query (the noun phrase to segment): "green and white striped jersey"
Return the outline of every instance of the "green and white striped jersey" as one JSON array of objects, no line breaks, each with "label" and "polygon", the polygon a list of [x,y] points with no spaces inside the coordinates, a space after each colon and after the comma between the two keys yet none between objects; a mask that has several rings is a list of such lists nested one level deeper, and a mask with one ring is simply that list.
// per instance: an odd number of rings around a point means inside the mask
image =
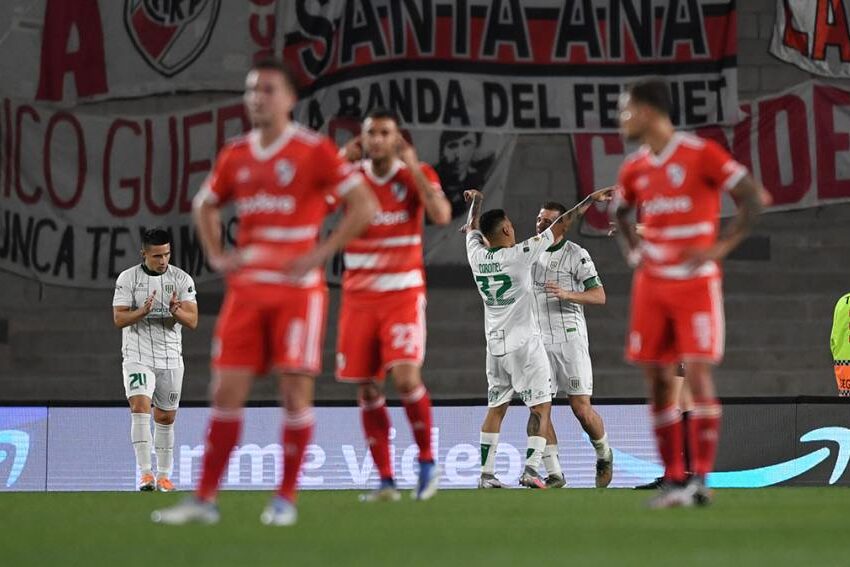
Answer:
[{"label": "green and white striped jersey", "polygon": [[602,285],[591,257],[585,249],[565,238],[558,243],[549,247],[542,253],[533,267],[534,313],[539,323],[544,344],[560,344],[569,341],[573,332],[587,339],[588,336],[583,306],[575,303],[547,295],[544,286],[547,281],[556,282],[563,289],[570,291],[585,291]]},{"label": "green and white striped jersey", "polygon": [[532,267],[543,251],[555,241],[550,229],[510,248],[488,248],[484,237],[480,231],[470,231],[467,235],[467,257],[485,309],[485,328],[488,352],[494,356],[501,356],[513,351],[524,345],[530,337],[540,335],[540,329],[533,310]]},{"label": "green and white striped jersey", "polygon": [[151,311],[143,319],[122,329],[122,353],[124,362],[134,362],[158,369],[173,369],[183,367],[181,326],[172,316],[169,310],[169,305],[172,293],[176,291],[178,300],[186,302],[196,302],[195,284],[189,274],[170,264],[164,274],[157,274],[149,272],[142,263],[122,272],[117,278],[113,300],[113,307],[124,306],[134,310],[141,306],[155,289],[156,294]]}]

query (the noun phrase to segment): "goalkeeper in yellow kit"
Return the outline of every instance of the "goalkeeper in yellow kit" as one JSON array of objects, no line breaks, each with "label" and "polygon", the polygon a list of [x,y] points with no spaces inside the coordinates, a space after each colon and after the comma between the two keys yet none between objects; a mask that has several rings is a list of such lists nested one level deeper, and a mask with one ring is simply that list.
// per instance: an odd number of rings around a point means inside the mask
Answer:
[{"label": "goalkeeper in yellow kit", "polygon": [[833,356],[836,381],[840,397],[850,397],[850,293],[847,293],[838,300],[835,307],[830,343],[831,351]]}]

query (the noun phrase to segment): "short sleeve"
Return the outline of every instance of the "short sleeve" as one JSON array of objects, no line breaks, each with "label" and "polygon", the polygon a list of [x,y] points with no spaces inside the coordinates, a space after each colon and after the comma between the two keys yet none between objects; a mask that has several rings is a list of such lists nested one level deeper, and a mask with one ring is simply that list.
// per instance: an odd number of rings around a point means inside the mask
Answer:
[{"label": "short sleeve", "polygon": [[126,271],[120,274],[116,281],[112,305],[115,307],[132,307],[133,303],[133,292],[131,280],[129,276],[130,272]]},{"label": "short sleeve", "polygon": [[324,138],[316,147],[313,155],[318,184],[322,192],[330,196],[332,202],[343,197],[358,184],[363,182],[363,178],[353,165],[339,155],[339,151],[329,139]]},{"label": "short sleeve", "polygon": [[440,179],[435,169],[429,164],[422,162],[421,165],[421,169],[426,178],[429,182],[433,191],[436,193],[443,194],[443,191]]},{"label": "short sleeve", "polygon": [[196,296],[197,294],[194,281],[191,276],[185,273],[185,278],[180,285],[179,301],[196,302]]},{"label": "short sleeve", "polygon": [[471,230],[466,235],[466,240],[467,256],[468,260],[471,264],[476,253],[487,248],[486,247],[485,238],[481,232],[477,230]]},{"label": "short sleeve", "polygon": [[633,181],[634,176],[631,173],[631,169],[627,163],[620,168],[618,176],[618,188],[614,195],[614,203],[610,210],[614,211],[618,208],[619,204],[624,203],[630,207],[634,207],[636,203],[636,193]]},{"label": "short sleeve", "polygon": [[712,140],[705,140],[705,144],[701,150],[700,163],[703,178],[707,180],[713,188],[723,191],[728,191],[735,187],[740,180],[746,175],[747,171],[745,167],[734,159],[721,145]]},{"label": "short sleeve", "polygon": [[576,283],[580,284],[585,291],[601,286],[602,284],[594,264],[588,252],[584,248],[579,248],[579,252],[576,259],[576,263],[574,267],[574,271]]},{"label": "short sleeve", "polygon": [[232,182],[232,153],[229,146],[225,146],[219,153],[213,168],[201,187],[196,199],[218,205],[225,204],[233,198],[234,190],[234,186]]},{"label": "short sleeve", "polygon": [[516,245],[520,253],[520,257],[523,262],[530,265],[537,261],[545,250],[554,243],[554,236],[550,228],[548,228],[538,235],[528,239]]}]

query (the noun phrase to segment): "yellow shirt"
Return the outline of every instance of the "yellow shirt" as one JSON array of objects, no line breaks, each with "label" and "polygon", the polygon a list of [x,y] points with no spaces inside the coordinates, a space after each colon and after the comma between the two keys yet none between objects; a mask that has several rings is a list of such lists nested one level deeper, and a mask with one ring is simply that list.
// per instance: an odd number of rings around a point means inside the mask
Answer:
[{"label": "yellow shirt", "polygon": [[834,361],[850,361],[850,292],[841,297],[838,301],[835,307],[830,343],[831,350]]}]

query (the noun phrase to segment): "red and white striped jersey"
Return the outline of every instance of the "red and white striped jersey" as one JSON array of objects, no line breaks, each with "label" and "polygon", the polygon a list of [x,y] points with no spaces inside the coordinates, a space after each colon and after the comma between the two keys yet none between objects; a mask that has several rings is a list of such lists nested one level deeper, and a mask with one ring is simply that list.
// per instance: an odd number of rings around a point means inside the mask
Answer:
[{"label": "red and white striped jersey", "polygon": [[243,255],[244,265],[227,279],[230,285],[269,284],[302,288],[316,288],[324,285],[324,271],[317,268],[301,278],[292,278],[281,271],[284,263],[309,251],[316,245],[322,222],[329,212],[326,199],[331,197],[337,200],[362,181],[362,176],[347,162],[338,156],[338,148],[327,138],[298,124],[290,124],[277,141],[265,148],[260,145],[258,132],[254,131],[228,144],[220,151],[213,170],[202,187],[199,197],[213,203],[224,204],[233,200],[239,220],[237,244]]},{"label": "red and white striped jersey", "polygon": [[676,133],[662,152],[655,156],[646,145],[628,157],[620,169],[619,182],[622,189],[618,197],[630,205],[637,207],[644,230],[641,245],[641,267],[654,276],[671,279],[688,279],[719,274],[719,266],[713,260],[694,267],[682,256],[688,249],[705,249],[711,247],[717,239],[722,192],[732,189],[746,173],[746,168],[736,161],[716,142],[683,133]]},{"label": "red and white striped jersey", "polygon": [[[344,251],[345,270],[342,284],[344,293],[355,293],[360,296],[421,288],[425,286],[422,241],[424,222],[424,207],[411,172],[403,162],[396,160],[387,174],[381,178],[374,175],[371,160],[362,160],[360,168],[378,200],[379,209],[366,231],[347,245]],[[432,166],[422,163],[422,170],[435,192],[442,192],[439,179]]]}]

